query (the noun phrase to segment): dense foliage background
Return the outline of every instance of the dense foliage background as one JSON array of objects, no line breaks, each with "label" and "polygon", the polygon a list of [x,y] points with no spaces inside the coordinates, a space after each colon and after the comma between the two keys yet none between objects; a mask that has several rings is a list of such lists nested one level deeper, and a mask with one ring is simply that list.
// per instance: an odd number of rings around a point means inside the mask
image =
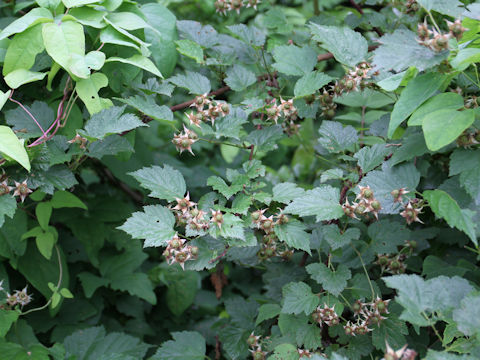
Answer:
[{"label": "dense foliage background", "polygon": [[0,359],[136,360],[141,359],[382,359],[480,359],[480,227],[480,113],[479,109],[480,3],[468,0],[270,0],[25,0],[6,0],[0,4],[0,60],[2,67],[0,106]]}]

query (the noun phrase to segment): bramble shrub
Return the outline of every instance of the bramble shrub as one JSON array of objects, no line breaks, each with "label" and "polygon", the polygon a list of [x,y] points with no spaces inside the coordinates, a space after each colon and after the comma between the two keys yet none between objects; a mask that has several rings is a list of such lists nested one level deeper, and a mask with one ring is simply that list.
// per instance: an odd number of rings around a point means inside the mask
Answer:
[{"label": "bramble shrub", "polygon": [[0,6],[0,61],[2,65],[0,104],[0,360],[101,360],[302,359],[467,360],[480,358],[480,226],[480,112],[479,107],[480,3],[469,0],[272,0],[4,0]]}]

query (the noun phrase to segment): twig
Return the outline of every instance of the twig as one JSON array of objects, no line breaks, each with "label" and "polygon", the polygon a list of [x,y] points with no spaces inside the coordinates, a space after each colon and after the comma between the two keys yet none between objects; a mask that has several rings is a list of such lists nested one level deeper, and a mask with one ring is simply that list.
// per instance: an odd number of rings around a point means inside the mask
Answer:
[{"label": "twig", "polygon": [[304,252],[304,253],[301,260],[299,264],[300,267],[304,267],[308,258],[309,254],[306,252]]},{"label": "twig", "polygon": [[224,251],[219,255],[213,259],[212,258],[209,262],[210,264],[215,262],[219,260],[225,256],[226,256],[227,252],[229,248],[229,245],[226,245]]},{"label": "twig", "polygon": [[117,179],[113,174],[108,168],[102,168],[103,172],[108,179],[113,183],[119,186],[121,189],[123,191],[137,203],[137,204],[142,205],[143,203],[144,196],[140,193],[136,191],[133,190],[125,184]]},{"label": "twig", "polygon": [[363,15],[364,14],[363,10],[354,0],[350,0],[350,4],[361,14]]},{"label": "twig", "polygon": [[251,146],[250,144],[250,150],[249,161],[252,161],[254,153],[254,148],[256,147],[252,144]]}]

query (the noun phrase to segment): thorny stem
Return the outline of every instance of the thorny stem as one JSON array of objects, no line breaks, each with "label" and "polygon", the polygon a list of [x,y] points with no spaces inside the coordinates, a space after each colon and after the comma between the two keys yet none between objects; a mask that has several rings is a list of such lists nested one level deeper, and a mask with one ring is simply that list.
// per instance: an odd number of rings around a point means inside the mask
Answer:
[{"label": "thorny stem", "polygon": [[[60,288],[62,282],[63,276],[63,270],[60,253],[59,248],[57,244],[55,244],[56,254],[57,252],[57,257],[59,265],[59,279],[56,286],[57,290]],[[40,307],[31,309],[25,312],[21,312],[19,316],[23,316],[33,312],[39,311],[44,309],[48,307],[52,301],[53,294],[48,301],[47,302],[47,303]]]},{"label": "thorny stem", "polygon": [[441,33],[441,31],[434,18],[431,12],[425,8],[424,8],[429,16],[434,26],[438,33]]},{"label": "thorny stem", "polygon": [[440,341],[440,343],[443,343],[443,340],[438,331],[435,327],[434,323],[431,322],[431,320],[423,310],[422,313],[421,313],[428,322],[430,327],[432,328],[437,337]]}]

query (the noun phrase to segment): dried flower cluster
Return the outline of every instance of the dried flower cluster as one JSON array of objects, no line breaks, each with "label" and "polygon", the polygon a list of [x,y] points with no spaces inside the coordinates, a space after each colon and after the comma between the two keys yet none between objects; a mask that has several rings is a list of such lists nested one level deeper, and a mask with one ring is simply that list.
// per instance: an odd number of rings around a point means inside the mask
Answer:
[{"label": "dried flower cluster", "polygon": [[316,309],[311,315],[314,322],[318,323],[321,327],[325,324],[325,325],[329,326],[333,326],[339,324],[339,317],[335,310],[335,306],[330,307],[326,304],[324,304],[323,308],[319,306]]},{"label": "dried flower cluster", "polygon": [[184,126],[184,131],[174,135],[174,137],[172,141],[178,151],[181,153],[186,150],[187,151],[194,155],[194,154],[191,147],[198,139],[198,137],[196,133],[189,129]]},{"label": "dried flower cluster", "polygon": [[386,344],[386,351],[384,355],[383,360],[415,360],[417,355],[417,352],[411,349],[407,349],[407,344],[400,349],[395,351],[391,348],[387,342]]},{"label": "dried flower cluster", "polygon": [[407,257],[405,254],[400,253],[395,255],[379,254],[377,256],[377,263],[380,265],[382,273],[400,274],[405,273],[406,267],[404,263]]},{"label": "dried flower cluster", "polygon": [[24,287],[21,291],[16,289],[12,295],[3,288],[3,279],[0,283],[0,291],[4,292],[6,295],[5,303],[0,304],[0,309],[5,309],[10,310],[15,308],[15,306],[19,305],[22,307],[27,305],[33,300],[32,295],[27,293],[27,289],[28,285]]},{"label": "dried flower cluster", "polygon": [[15,186],[9,186],[8,183],[8,179],[6,179],[2,182],[0,182],[0,196],[6,195],[10,193],[13,189],[13,196],[17,196],[20,197],[21,202],[23,203],[27,196],[31,193],[32,193],[32,190],[28,187],[27,180],[24,181],[20,183],[16,181],[14,181]]},{"label": "dried flower cluster", "polygon": [[350,204],[347,198],[345,202],[342,206],[344,212],[346,216],[356,219],[360,219],[356,215],[363,216],[368,216],[369,213],[372,213],[378,220],[378,213],[382,208],[380,202],[376,199],[372,190],[369,186],[365,186],[358,185],[360,192],[356,197],[356,202]]},{"label": "dried flower cluster", "polygon": [[371,65],[366,62],[362,62],[353,69],[347,72],[347,74],[328,89],[324,89],[322,93],[319,97],[320,105],[321,103],[322,114],[325,118],[330,119],[334,117],[337,106],[334,102],[334,97],[347,93],[361,89],[363,89],[369,85],[368,81],[374,74]]},{"label": "dried flower cluster", "polygon": [[256,335],[252,332],[248,338],[247,343],[250,349],[249,350],[252,355],[253,360],[262,360],[266,359],[268,352],[263,350],[260,342],[261,338],[261,336]]},{"label": "dried flower cluster", "polygon": [[355,318],[355,322],[348,321],[344,328],[345,334],[353,336],[359,335],[363,335],[371,331],[370,325],[379,325],[382,321],[386,319],[383,315],[388,313],[388,305],[391,300],[383,300],[377,296],[377,297],[374,301],[367,303],[358,300],[353,304],[352,308]]},{"label": "dried flower cluster", "polygon": [[449,40],[453,38],[460,40],[466,30],[462,25],[460,20],[456,20],[453,22],[447,21],[449,32],[445,34],[440,33],[436,29],[430,30],[428,27],[426,20],[425,19],[424,23],[418,24],[417,31],[418,38],[417,40],[420,44],[429,48],[437,52],[449,49]]},{"label": "dried flower cluster", "polygon": [[185,263],[187,261],[196,259],[198,252],[198,247],[189,245],[186,240],[181,238],[176,234],[168,243],[167,247],[163,253],[169,265],[177,263],[184,269]]},{"label": "dried flower cluster", "polygon": [[282,127],[285,133],[289,135],[295,134],[300,130],[300,125],[296,122],[298,118],[297,110],[293,103],[293,99],[288,100],[284,100],[280,97],[280,103],[281,104],[277,105],[277,99],[274,99],[269,102],[265,109],[265,113],[267,116],[267,120],[272,121],[277,125],[279,118],[284,117],[285,120],[282,123]]},{"label": "dried flower cluster", "polygon": [[86,149],[86,147],[88,140],[80,135],[76,133],[75,137],[68,141],[66,141],[70,144],[75,144],[79,145],[80,149]]},{"label": "dried flower cluster", "polygon": [[191,106],[197,109],[197,113],[192,112],[186,115],[192,125],[200,127],[202,122],[210,121],[214,126],[215,120],[219,117],[223,117],[229,114],[230,110],[229,104],[222,102],[217,102],[210,99],[207,94],[196,96]]},{"label": "dried flower cluster", "polygon": [[473,145],[477,145],[480,144],[480,130],[477,130],[469,129],[465,131],[457,138],[456,143],[458,144],[457,145],[465,148],[469,148]]},{"label": "dried flower cluster", "polygon": [[257,9],[257,5],[262,1],[258,0],[250,0],[246,1],[242,0],[216,0],[215,3],[216,12],[217,12],[223,15],[226,15],[228,11],[236,11],[238,15],[239,14],[242,7],[247,7],[247,8],[251,7],[255,9]]},{"label": "dried flower cluster", "polygon": [[416,0],[407,0],[405,4],[406,10],[406,14],[412,14],[416,13],[419,9],[420,8]]}]

